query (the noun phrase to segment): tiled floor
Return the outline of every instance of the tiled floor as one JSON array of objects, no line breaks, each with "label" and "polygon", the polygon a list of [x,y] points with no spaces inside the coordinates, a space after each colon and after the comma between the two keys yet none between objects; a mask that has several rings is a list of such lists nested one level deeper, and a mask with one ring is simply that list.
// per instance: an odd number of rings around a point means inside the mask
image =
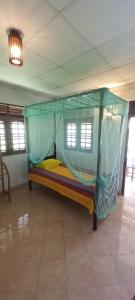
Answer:
[{"label": "tiled floor", "polygon": [[48,189],[35,186],[32,192],[28,192],[27,185],[13,190],[12,197],[12,204],[8,203],[7,198],[0,198],[0,300],[130,300],[135,293],[135,196],[119,197],[118,202],[118,207],[105,221],[100,224],[97,232],[92,232],[92,219],[88,214],[87,210],[80,206]]}]

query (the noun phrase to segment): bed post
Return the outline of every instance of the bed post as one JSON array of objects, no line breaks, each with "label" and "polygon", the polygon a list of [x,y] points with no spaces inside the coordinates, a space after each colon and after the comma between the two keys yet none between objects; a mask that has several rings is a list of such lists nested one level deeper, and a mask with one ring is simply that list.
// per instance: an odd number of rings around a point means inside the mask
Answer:
[{"label": "bed post", "polygon": [[[100,173],[101,155],[100,148],[101,132],[102,127],[103,111],[103,107],[102,102],[104,94],[104,89],[102,89],[100,93],[100,107],[99,116],[98,133],[98,145],[97,160],[97,164],[96,179],[100,178],[99,177]],[[96,198],[98,194],[99,186],[99,184],[98,179],[96,182],[96,189],[94,205],[94,209],[93,224],[93,229],[95,232],[98,228],[98,221],[96,213]]]},{"label": "bed post", "polygon": [[54,159],[56,159],[56,143],[54,141]]},{"label": "bed post", "polygon": [[54,143],[54,159],[56,159],[56,131],[57,133],[56,128],[56,114],[54,114],[54,132],[55,136]]},{"label": "bed post", "polygon": [[97,231],[98,226],[98,222],[97,217],[95,212],[94,211],[93,220],[93,230],[96,231]]},{"label": "bed post", "polygon": [[29,191],[32,191],[32,181],[30,180],[28,181]]}]

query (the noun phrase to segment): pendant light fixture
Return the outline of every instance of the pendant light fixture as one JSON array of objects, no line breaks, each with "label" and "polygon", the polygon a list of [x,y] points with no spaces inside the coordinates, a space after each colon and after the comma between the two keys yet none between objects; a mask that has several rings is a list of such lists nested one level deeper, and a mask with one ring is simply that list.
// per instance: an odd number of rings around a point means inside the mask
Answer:
[{"label": "pendant light fixture", "polygon": [[8,32],[8,40],[9,56],[9,61],[12,65],[21,66],[23,65],[23,51],[22,38],[22,34],[19,30],[13,29],[9,29]]}]

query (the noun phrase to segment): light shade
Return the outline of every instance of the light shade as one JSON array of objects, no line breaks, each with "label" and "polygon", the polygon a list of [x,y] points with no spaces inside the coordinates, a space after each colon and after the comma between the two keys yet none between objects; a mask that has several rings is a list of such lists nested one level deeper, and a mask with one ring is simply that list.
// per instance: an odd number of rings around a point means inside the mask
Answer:
[{"label": "light shade", "polygon": [[18,66],[22,66],[23,64],[23,49],[22,40],[22,36],[21,32],[14,29],[10,29],[12,30],[9,30],[8,37],[9,56],[9,62],[14,65]]}]

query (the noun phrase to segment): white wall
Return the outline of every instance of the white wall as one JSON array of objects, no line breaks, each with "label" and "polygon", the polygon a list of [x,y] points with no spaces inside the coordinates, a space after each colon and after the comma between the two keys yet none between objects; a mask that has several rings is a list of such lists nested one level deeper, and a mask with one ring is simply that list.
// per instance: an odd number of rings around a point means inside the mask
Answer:
[{"label": "white wall", "polygon": [[[40,93],[35,93],[35,92],[28,89],[20,88],[16,86],[0,82],[0,101],[1,103],[5,103],[25,106],[25,105],[33,103],[47,100],[48,98],[47,96]],[[15,155],[7,156],[3,157],[3,160],[6,164],[10,174],[11,182],[11,186],[13,187],[23,183],[27,181],[27,161],[26,154],[17,154],[19,155]]]},{"label": "white wall", "polygon": [[8,169],[10,176],[11,183],[11,187],[13,187],[24,183],[27,182],[27,159],[26,154],[15,154],[17,155],[12,155],[3,157],[3,161],[4,161]]},{"label": "white wall", "polygon": [[17,105],[21,105],[23,106],[34,103],[45,101],[53,98],[52,95],[50,95],[43,93],[32,91],[32,90],[17,86],[9,84],[2,82],[0,82],[0,101],[1,103],[5,103]]}]

